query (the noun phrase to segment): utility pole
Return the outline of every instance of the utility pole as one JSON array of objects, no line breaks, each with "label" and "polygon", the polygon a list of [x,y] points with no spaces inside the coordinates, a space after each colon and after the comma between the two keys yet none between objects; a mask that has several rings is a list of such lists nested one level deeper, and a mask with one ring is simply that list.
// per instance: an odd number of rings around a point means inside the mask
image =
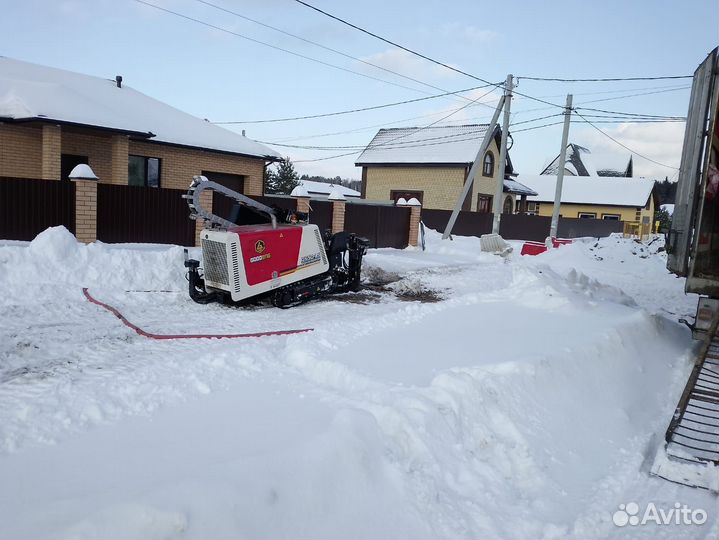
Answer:
[{"label": "utility pole", "polygon": [[557,236],[559,214],[561,202],[562,189],[563,185],[564,172],[566,161],[566,149],[568,141],[568,136],[570,124],[573,98],[572,94],[567,94],[566,103],[564,113],[564,123],[558,169],[553,210],[550,229],[550,238],[556,238]]},{"label": "utility pole", "polygon": [[501,217],[504,180],[506,166],[507,144],[508,130],[510,118],[510,112],[513,84],[513,77],[510,73],[505,81],[504,102],[504,116],[502,129],[501,142],[499,161],[499,176],[493,204],[493,225],[492,234],[499,234],[500,221]]},{"label": "utility pole", "polygon": [[500,99],[486,132],[477,154],[468,174],[461,194],[456,203],[442,237],[443,240],[449,237],[463,204],[471,189],[477,171],[482,165],[484,156],[490,143],[493,138],[496,125],[505,100],[503,95]]}]

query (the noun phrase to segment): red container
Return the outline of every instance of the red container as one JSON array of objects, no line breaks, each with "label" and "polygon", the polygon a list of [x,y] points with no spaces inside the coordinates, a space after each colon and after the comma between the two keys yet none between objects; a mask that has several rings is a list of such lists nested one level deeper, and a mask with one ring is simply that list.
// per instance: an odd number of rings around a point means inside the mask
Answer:
[{"label": "red container", "polygon": [[530,256],[538,255],[547,251],[547,247],[543,243],[528,241],[523,244],[521,251],[521,255],[532,255]]},{"label": "red container", "polygon": [[558,248],[562,245],[571,244],[573,240],[569,239],[564,239],[552,238],[552,243],[554,248]]}]

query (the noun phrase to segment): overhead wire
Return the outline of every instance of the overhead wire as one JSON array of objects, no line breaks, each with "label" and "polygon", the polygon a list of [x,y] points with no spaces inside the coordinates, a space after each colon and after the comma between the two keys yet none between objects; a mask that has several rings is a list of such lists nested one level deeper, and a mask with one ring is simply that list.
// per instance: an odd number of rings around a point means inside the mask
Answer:
[{"label": "overhead wire", "polygon": [[[394,141],[408,136],[433,126],[467,108],[467,107],[489,95],[494,90],[491,90],[474,99],[468,103],[454,110],[445,116],[425,126],[420,127],[413,131],[402,135],[393,139],[391,139],[375,146],[382,146],[390,143]],[[295,163],[304,162],[311,162],[337,158],[355,154],[356,151],[323,158],[304,160],[296,160]]]},{"label": "overhead wire", "polygon": [[353,74],[362,77],[416,92],[427,93],[427,91],[411,87],[350,69],[327,62],[269,43],[265,42],[208,22],[152,3],[145,0],[132,0],[138,3],[175,16],[240,38],[245,40],[313,62],[341,71]]},{"label": "overhead wire", "polygon": [[657,165],[667,168],[675,170],[679,170],[678,168],[659,162],[642,154],[622,143],[601,129],[597,127],[594,123],[588,120],[580,113],[575,111],[575,113],[587,123],[600,133],[614,142],[620,146],[631,152],[631,153],[640,157]]},{"label": "overhead wire", "polygon": [[549,82],[608,82],[631,81],[667,80],[676,79],[685,79],[692,78],[694,75],[682,75],[678,76],[660,76],[638,77],[616,77],[594,78],[576,78],[572,79],[568,78],[545,77],[527,76],[517,76],[518,79]]},{"label": "overhead wire", "polygon": [[[224,7],[205,0],[194,0],[197,2],[215,9],[235,16],[242,19],[291,37],[296,39],[350,59],[400,77],[445,93],[442,95],[449,96],[456,93],[450,92],[445,89],[418,79],[398,72],[385,67],[325,45],[263,22]],[[465,96],[457,96],[466,100]]]},{"label": "overhead wire", "polygon": [[[440,61],[418,52],[363,28],[348,21],[332,14],[302,0],[293,0],[306,7],[335,20],[341,23],[384,42],[437,65],[471,78],[487,84],[494,84],[498,88],[504,88],[504,83],[491,83],[487,80]],[[564,109],[562,105],[557,104],[514,90],[513,93],[539,102],[559,108]]]},{"label": "overhead wire", "polygon": [[[239,121],[217,121],[212,123],[220,125],[247,124],[271,123],[311,119],[335,116],[380,109],[429,100],[450,95],[462,93],[484,88],[491,85],[484,85],[451,92],[407,100],[372,106],[318,114],[301,116],[259,120]],[[471,103],[474,103],[469,97]]]}]

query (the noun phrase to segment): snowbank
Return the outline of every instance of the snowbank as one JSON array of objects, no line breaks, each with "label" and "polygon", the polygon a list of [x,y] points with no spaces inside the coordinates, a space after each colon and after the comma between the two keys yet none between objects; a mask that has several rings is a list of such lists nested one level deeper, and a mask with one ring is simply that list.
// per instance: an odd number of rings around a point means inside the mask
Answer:
[{"label": "snowbank", "polygon": [[[49,229],[28,245],[0,246],[0,282],[9,293],[0,305],[0,439],[0,537],[245,537],[500,538],[715,537],[719,528],[713,496],[646,475],[646,461],[653,455],[691,368],[692,343],[688,331],[675,321],[692,302],[682,296],[683,283],[667,273],[659,243],[648,245],[616,238],[562,247],[539,256],[501,258],[479,252],[479,239],[458,237],[447,243],[430,231],[426,250],[371,250],[366,259],[379,278],[398,272],[401,281],[356,303],[337,298],[287,310],[198,306],[186,298],[181,248],[80,245],[63,229]],[[312,334],[239,341],[155,342],[139,337],[80,296],[79,286],[90,286],[97,295],[119,307],[131,320],[156,332],[235,331],[312,326]],[[610,519],[621,503],[672,505],[677,501],[709,512],[705,526],[619,529]],[[440,302],[402,302],[392,289],[436,290]]]}]

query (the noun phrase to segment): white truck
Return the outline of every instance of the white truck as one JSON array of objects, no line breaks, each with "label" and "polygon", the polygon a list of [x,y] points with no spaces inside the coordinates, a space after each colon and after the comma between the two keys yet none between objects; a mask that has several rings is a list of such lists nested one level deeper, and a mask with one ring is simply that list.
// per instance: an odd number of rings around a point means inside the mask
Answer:
[{"label": "white truck", "polygon": [[715,48],[695,71],[686,127],[673,217],[666,245],[668,257],[667,267],[671,272],[686,278],[685,291],[700,294],[694,323],[690,325],[695,338],[702,340],[694,367],[665,434],[665,444],[658,450],[651,473],[672,481],[719,492],[719,336],[716,331],[719,321],[719,48]]}]

